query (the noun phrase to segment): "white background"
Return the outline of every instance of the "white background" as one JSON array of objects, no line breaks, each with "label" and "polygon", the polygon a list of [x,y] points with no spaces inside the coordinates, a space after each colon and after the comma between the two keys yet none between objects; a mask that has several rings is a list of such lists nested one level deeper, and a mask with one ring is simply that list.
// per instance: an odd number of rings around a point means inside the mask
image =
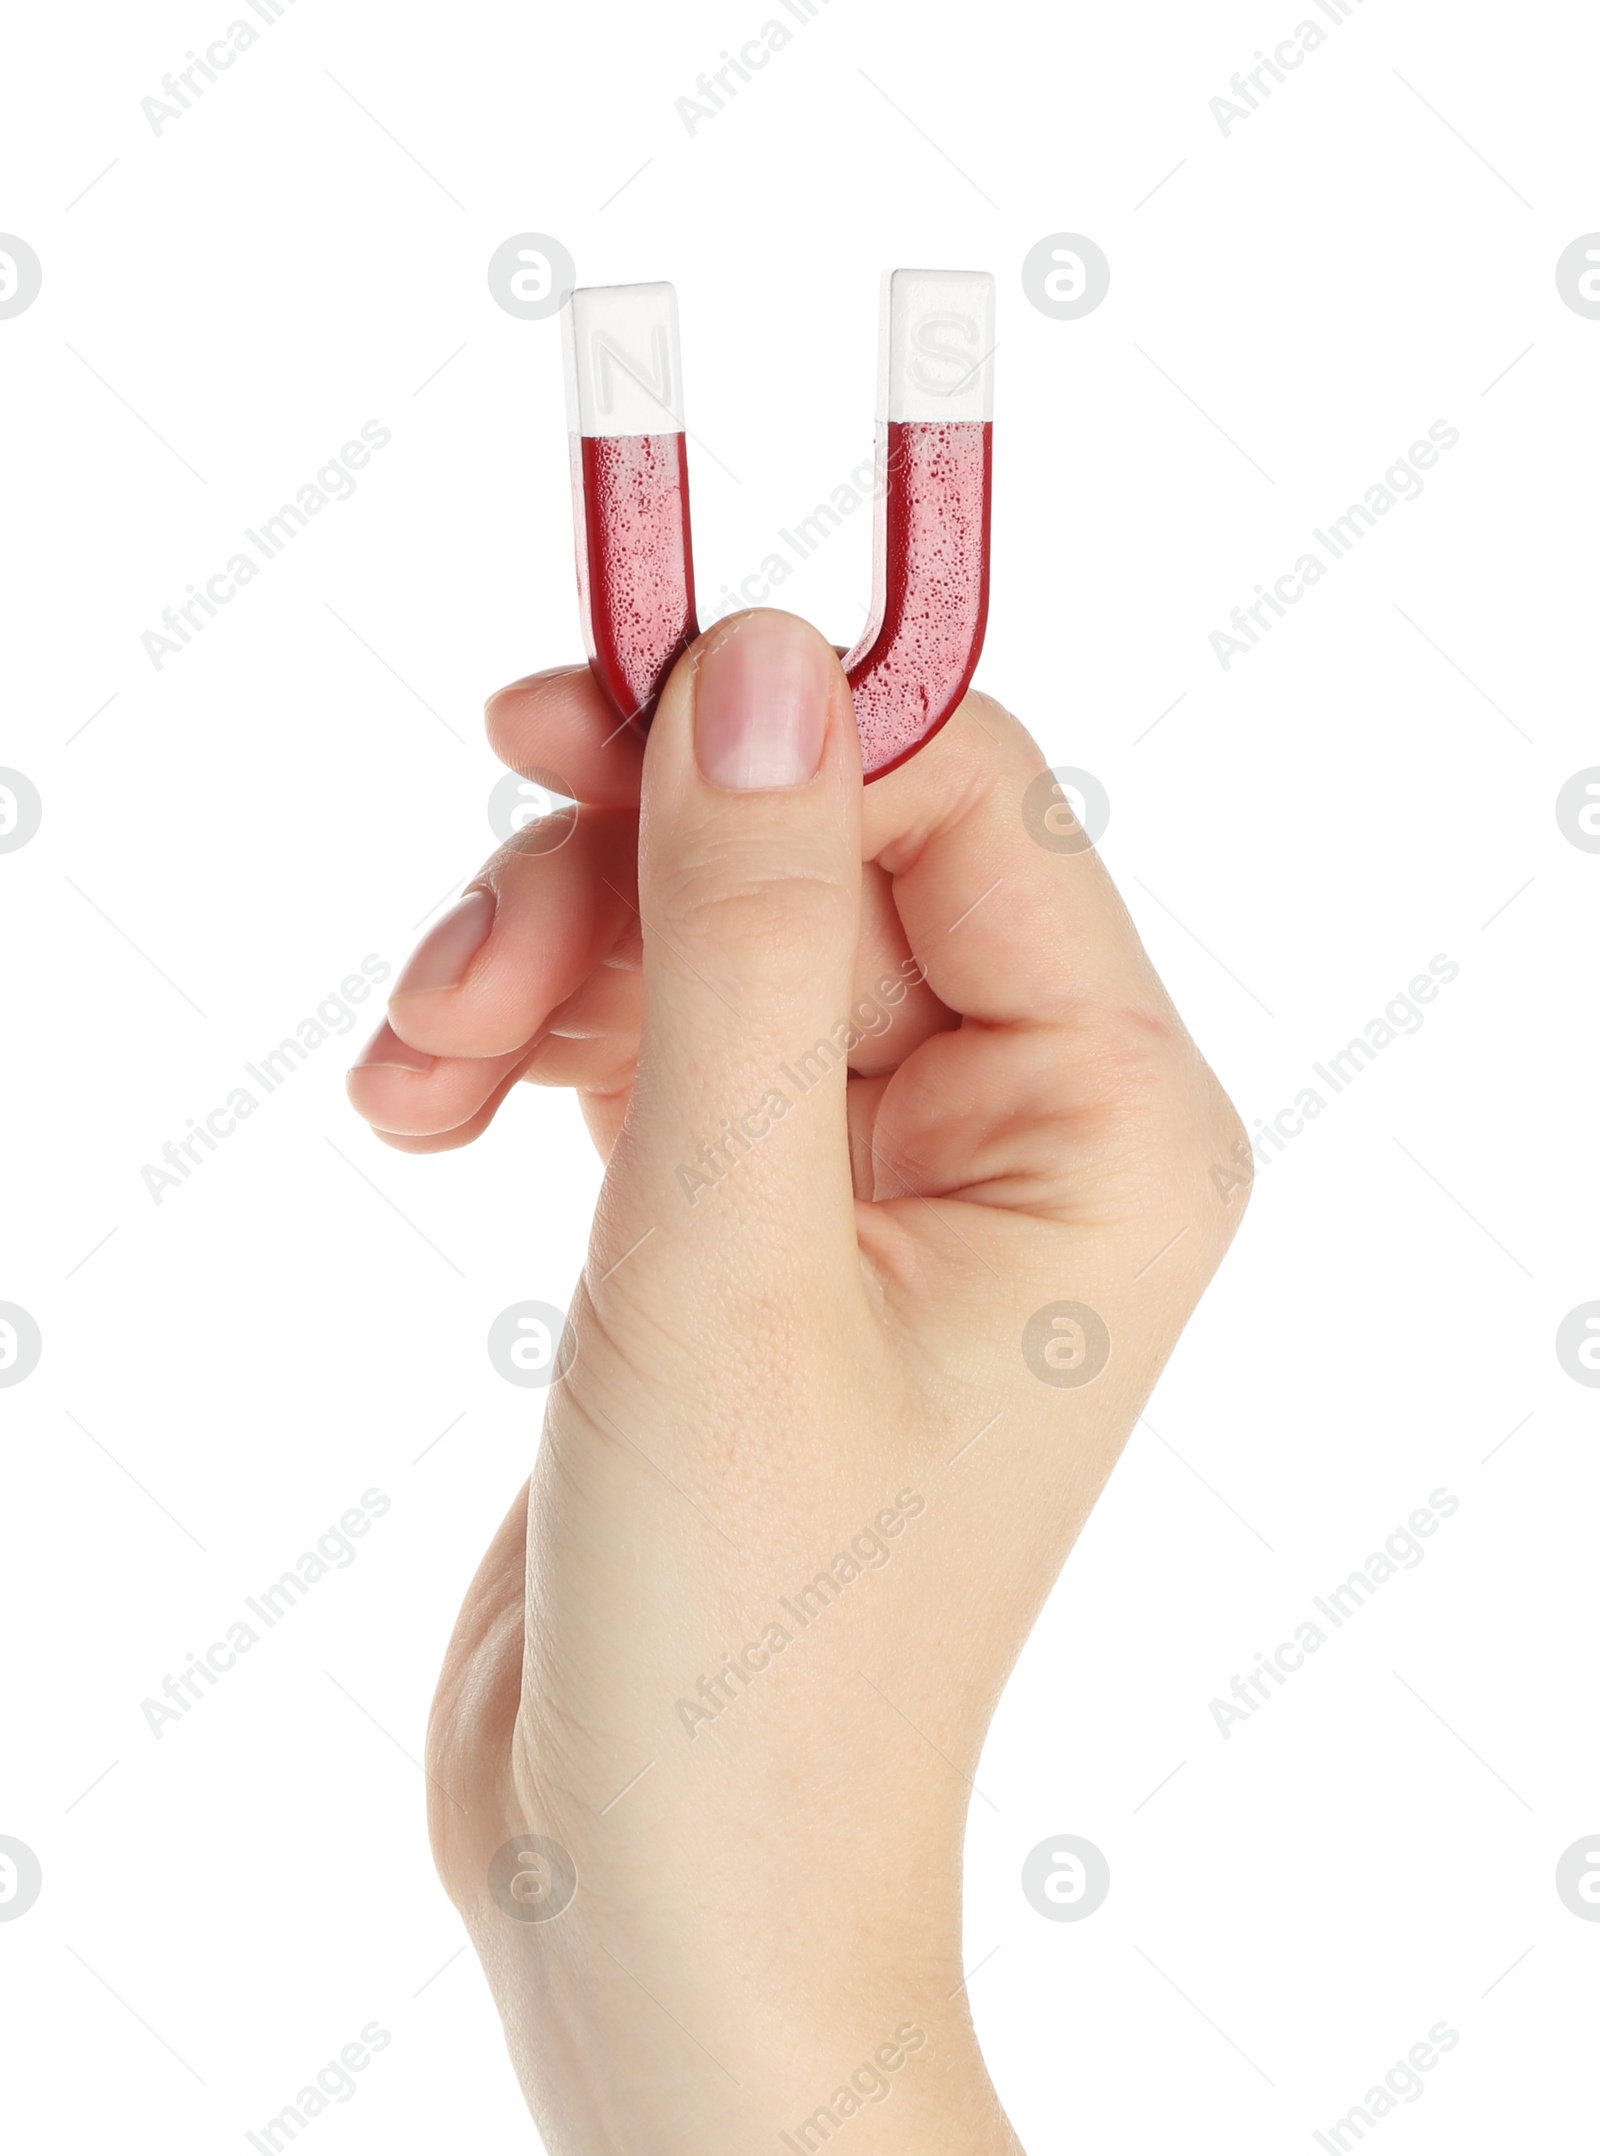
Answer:
[{"label": "white background", "polygon": [[[0,1827],[39,1853],[44,1894],[0,1935],[5,2100],[26,2148],[232,2149],[374,2019],[394,2040],[305,2139],[317,2151],[532,2144],[484,1984],[428,1864],[417,1756],[442,1645],[468,1575],[530,1461],[540,1401],[495,1374],[484,1336],[512,1300],[568,1301],[598,1178],[570,1102],[525,1090],[477,1147],[433,1159],[385,1152],[345,1110],[341,1076],[375,1012],[325,1047],[158,1207],[140,1174],[370,952],[392,965],[491,848],[480,702],[499,683],[578,652],[557,326],[496,307],[485,265],[513,233],[558,235],[586,283],[670,277],[683,311],[699,580],[708,602],[870,452],[878,272],[897,263],[993,268],[999,284],[993,616],[979,679],[1111,794],[1104,853],[1185,1016],[1253,1127],[1441,952],[1460,978],[1261,1175],[1249,1222],[1087,1530],[997,1716],[969,1833],[968,1966],[985,2051],[1029,2151],[1305,2148],[1441,2018],[1461,2041],[1375,2135],[1385,2149],[1579,2148],[1600,1978],[1600,1934],[1556,1898],[1557,1857],[1600,1825],[1595,1699],[1596,1407],[1555,1360],[1558,1321],[1600,1291],[1593,1132],[1596,857],[1562,837],[1555,794],[1599,756],[1592,563],[1600,328],[1561,303],[1555,259],[1596,226],[1591,11],[1370,0],[1226,139],[1207,102],[1314,10],[1310,0],[1089,12],[835,1],[692,139],[673,103],[778,6],[394,9],[370,0],[302,0],[159,138],[139,103],[246,6],[198,1],[12,16],[0,217],[43,261],[41,298],[1,327],[6,655],[1,759],[39,787],[43,828],[1,863],[8,1110],[0,1289],[42,1328],[40,1366],[1,1398],[5,1755]],[[1460,1510],[1305,1671],[1224,1741],[1207,1706],[1440,1485]],[[139,1706],[371,1486],[393,1507],[331,1576],[159,1742]],[[339,502],[158,673],[139,639],[370,419],[394,438]],[[1224,673],[1207,638],[1441,418],[1460,444],[1267,638]],[[1022,294],[1023,255],[1060,230],[1090,234],[1112,262],[1110,298],[1081,322],[1047,320]],[[1113,1891],[1092,1922],[1045,1923],[1018,1886],[1026,1852],[1065,1831],[1107,1852]],[[783,602],[851,641],[870,581],[864,516],[783,588]]]}]

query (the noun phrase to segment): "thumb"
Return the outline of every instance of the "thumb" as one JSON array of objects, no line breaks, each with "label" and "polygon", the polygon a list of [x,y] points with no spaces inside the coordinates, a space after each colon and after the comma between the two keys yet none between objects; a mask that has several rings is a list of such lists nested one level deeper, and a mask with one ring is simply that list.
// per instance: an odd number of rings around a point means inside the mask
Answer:
[{"label": "thumb", "polygon": [[758,610],[716,625],[679,662],[663,694],[647,742],[641,807],[639,905],[643,929],[643,1014],[638,1071],[624,1132],[609,1167],[604,1243],[621,1249],[656,1228],[648,1266],[726,1266],[725,1235],[738,1235],[740,1276],[756,1290],[809,1239],[815,1257],[832,1266],[855,1241],[845,1104],[850,1008],[860,914],[860,753],[849,688],[833,650],[809,625],[786,613]]}]

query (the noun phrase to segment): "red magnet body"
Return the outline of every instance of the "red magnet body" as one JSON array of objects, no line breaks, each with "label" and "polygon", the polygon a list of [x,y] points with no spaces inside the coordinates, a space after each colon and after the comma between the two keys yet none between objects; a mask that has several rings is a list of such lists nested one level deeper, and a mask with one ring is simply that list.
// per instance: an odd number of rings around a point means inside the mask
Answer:
[{"label": "red magnet body", "polygon": [[[937,732],[966,692],[981,650],[987,615],[991,484],[994,284],[988,273],[899,270],[884,279],[880,340],[873,599],[866,630],[846,660],[867,780],[894,768]],[[591,668],[620,716],[646,728],[668,671],[697,633],[677,310],[670,284],[577,289],[563,311],[580,611]]]}]

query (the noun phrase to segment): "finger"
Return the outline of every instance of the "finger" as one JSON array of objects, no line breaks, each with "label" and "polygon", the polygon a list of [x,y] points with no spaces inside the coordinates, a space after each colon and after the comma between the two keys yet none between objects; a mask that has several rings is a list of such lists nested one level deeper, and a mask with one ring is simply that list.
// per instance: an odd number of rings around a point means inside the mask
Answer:
[{"label": "finger", "polygon": [[489,862],[455,906],[435,925],[402,970],[389,1000],[388,1013],[394,1033],[412,1047],[432,1055],[478,1058],[509,1054],[532,1039],[555,1008],[569,998],[615,945],[633,917],[634,820],[628,813],[584,810],[568,842],[548,854],[525,851],[514,838]]},{"label": "finger", "polygon": [[632,943],[631,951],[614,955],[590,977],[578,994],[557,1012],[527,1058],[521,1074],[527,1083],[575,1089],[582,1105],[596,1098],[627,1097],[635,1080],[641,1024],[642,983],[637,939],[624,938]]},{"label": "finger", "polygon": [[[854,1246],[844,1114],[845,1041],[859,930],[859,751],[848,687],[831,647],[795,617],[765,610],[720,623],[673,670],[647,746],[638,876],[644,941],[644,1013],[637,1086],[617,1157],[627,1165],[611,1194],[614,1232],[640,1234],[661,1219],[687,1221],[687,1208],[717,1178],[702,1161],[713,1141],[742,1146],[744,1158],[721,1222],[780,1219],[792,1245],[797,1221],[810,1222],[812,1253],[837,1266]],[[747,1278],[772,1261],[778,1237],[753,1237]],[[771,1116],[772,1096],[805,1089],[804,1111]],[[678,1238],[664,1237],[652,1262],[676,1264]]]},{"label": "finger", "polygon": [[947,1197],[1102,1228],[1146,1225],[1187,1196],[1209,1161],[1225,1157],[1232,1111],[1169,1000],[1107,871],[1064,802],[1037,746],[1009,713],[982,697],[968,699],[951,723],[916,757],[867,791],[864,844],[888,875],[910,942],[941,1002],[964,1014],[961,1029],[929,1041],[878,1090],[853,1103],[852,1140],[858,1175],[870,1158],[874,1199]]},{"label": "finger", "polygon": [[632,722],[619,716],[586,666],[558,668],[530,676],[495,693],[484,707],[489,743],[503,763],[527,776],[545,772],[562,781],[562,790],[582,803],[602,809],[638,806],[644,750],[644,737]]},{"label": "finger", "polygon": [[517,1072],[514,1066],[500,1081],[480,1107],[462,1123],[452,1128],[419,1134],[392,1131],[373,1125],[373,1134],[393,1149],[413,1154],[428,1154],[458,1149],[472,1142],[487,1129],[506,1096],[517,1082]]},{"label": "finger", "polygon": [[932,1034],[956,1027],[960,1021],[928,987],[895,905],[890,877],[873,862],[863,869],[861,930],[849,1017],[855,1038],[848,1055],[850,1071],[862,1077],[894,1071]]},{"label": "finger", "polygon": [[[419,1155],[461,1149],[484,1134],[523,1074],[515,1068],[498,1084],[477,1111],[460,1124],[420,1133],[398,1132],[373,1124],[373,1135],[394,1149]],[[609,1158],[625,1113],[628,1095],[625,1087],[617,1092],[586,1088],[578,1092],[579,1107],[602,1161]]]},{"label": "finger", "polygon": [[890,874],[897,908],[932,989],[950,1009],[993,1023],[1083,1020],[1134,1003],[1170,1018],[1170,1006],[1109,875],[1050,780],[1044,755],[1016,719],[988,698],[974,695],[923,750],[867,790],[863,814],[864,849]]},{"label": "finger", "polygon": [[346,1078],[347,1095],[358,1113],[386,1136],[429,1137],[454,1130],[474,1115],[524,1059],[524,1051],[493,1058],[467,1060],[432,1056],[412,1048],[398,1037],[386,1018],[364,1048]]},{"label": "finger", "polygon": [[430,1137],[457,1131],[493,1095],[501,1097],[506,1073],[536,1083],[607,1096],[631,1086],[638,1045],[640,993],[637,948],[630,957],[608,958],[552,1016],[537,1038],[507,1056],[469,1059],[427,1055],[402,1041],[385,1019],[347,1074],[347,1092],[358,1113],[387,1136]]}]

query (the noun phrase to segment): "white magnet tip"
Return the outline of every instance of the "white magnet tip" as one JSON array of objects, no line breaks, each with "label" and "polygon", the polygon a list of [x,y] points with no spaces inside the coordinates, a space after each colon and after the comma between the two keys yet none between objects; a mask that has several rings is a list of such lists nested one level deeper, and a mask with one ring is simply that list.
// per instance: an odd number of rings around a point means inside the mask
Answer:
[{"label": "white magnet tip", "polygon": [[991,273],[898,268],[885,274],[882,284],[878,421],[943,422],[992,420],[995,286]]},{"label": "white magnet tip", "polygon": [[562,308],[568,430],[588,437],[676,433],[685,430],[676,295],[670,282],[655,282],[574,289]]}]

